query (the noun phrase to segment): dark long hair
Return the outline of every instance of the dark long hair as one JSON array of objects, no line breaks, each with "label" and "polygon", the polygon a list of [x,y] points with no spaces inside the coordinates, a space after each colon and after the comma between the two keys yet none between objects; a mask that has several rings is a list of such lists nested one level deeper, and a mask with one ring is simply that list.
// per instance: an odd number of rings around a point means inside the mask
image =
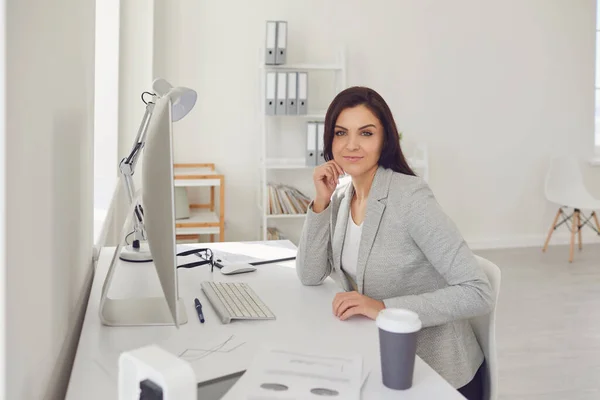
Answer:
[{"label": "dark long hair", "polygon": [[396,124],[390,109],[382,97],[374,90],[366,87],[356,86],[345,89],[337,95],[329,106],[325,119],[324,146],[324,157],[326,161],[333,160],[332,147],[335,124],[340,114],[344,109],[364,105],[378,118],[381,123],[384,130],[384,138],[382,150],[378,163],[379,165],[397,172],[408,175],[416,175],[408,164],[401,149],[399,136]]}]

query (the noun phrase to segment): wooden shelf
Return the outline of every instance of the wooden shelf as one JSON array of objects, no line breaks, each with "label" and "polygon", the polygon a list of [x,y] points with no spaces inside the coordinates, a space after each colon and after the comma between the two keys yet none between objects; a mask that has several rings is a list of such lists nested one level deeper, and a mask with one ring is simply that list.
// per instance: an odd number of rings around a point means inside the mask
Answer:
[{"label": "wooden shelf", "polygon": [[176,234],[180,235],[187,234],[219,234],[220,224],[219,216],[215,212],[202,208],[195,208],[194,205],[190,205],[190,217],[185,219],[180,219],[176,220]]},{"label": "wooden shelf", "polygon": [[272,219],[292,219],[297,218],[297,219],[306,217],[306,214],[267,214],[266,217]]},{"label": "wooden shelf", "polygon": [[204,186],[206,187],[217,186],[221,186],[223,179],[223,175],[221,174],[215,169],[214,164],[174,164],[174,181],[176,187]]},{"label": "wooden shelf", "polygon": [[[214,235],[218,233],[220,242],[224,240],[224,176],[217,171],[214,164],[174,164],[174,185],[177,187],[210,187],[210,202],[206,204],[190,204],[190,217],[176,220],[176,234],[178,238],[183,240],[190,239],[192,235],[210,234],[212,243],[214,240]],[[215,211],[216,207],[215,196],[215,187],[219,187],[219,202],[218,213]]]}]

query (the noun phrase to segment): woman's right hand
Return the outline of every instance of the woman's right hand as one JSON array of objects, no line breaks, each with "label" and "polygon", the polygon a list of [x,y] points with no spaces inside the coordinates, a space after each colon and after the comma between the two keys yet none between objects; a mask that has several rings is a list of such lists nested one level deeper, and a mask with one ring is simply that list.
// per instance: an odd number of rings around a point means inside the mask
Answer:
[{"label": "woman's right hand", "polygon": [[345,173],[342,169],[334,160],[331,160],[315,168],[313,175],[313,179],[316,190],[316,197],[314,203],[313,211],[318,213],[328,206],[332,195],[339,182],[339,177]]}]

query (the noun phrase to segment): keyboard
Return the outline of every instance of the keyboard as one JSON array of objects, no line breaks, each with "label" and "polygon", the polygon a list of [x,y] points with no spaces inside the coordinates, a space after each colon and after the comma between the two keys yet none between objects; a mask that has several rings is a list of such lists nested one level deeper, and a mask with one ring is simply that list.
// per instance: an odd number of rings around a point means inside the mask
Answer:
[{"label": "keyboard", "polygon": [[221,320],[222,324],[229,324],[233,319],[246,320],[268,320],[275,319],[275,315],[272,312],[262,301],[248,284],[237,282],[219,282],[205,281],[201,283],[201,287],[209,301]]}]

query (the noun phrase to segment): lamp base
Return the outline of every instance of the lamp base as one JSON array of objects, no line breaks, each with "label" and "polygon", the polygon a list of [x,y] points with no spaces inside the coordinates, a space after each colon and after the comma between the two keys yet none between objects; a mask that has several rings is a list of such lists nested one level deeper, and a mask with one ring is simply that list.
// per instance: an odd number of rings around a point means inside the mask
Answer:
[{"label": "lamp base", "polygon": [[139,249],[134,248],[131,244],[123,248],[119,256],[121,260],[129,262],[150,262],[153,260],[148,244],[144,242],[140,242],[140,246]]}]

